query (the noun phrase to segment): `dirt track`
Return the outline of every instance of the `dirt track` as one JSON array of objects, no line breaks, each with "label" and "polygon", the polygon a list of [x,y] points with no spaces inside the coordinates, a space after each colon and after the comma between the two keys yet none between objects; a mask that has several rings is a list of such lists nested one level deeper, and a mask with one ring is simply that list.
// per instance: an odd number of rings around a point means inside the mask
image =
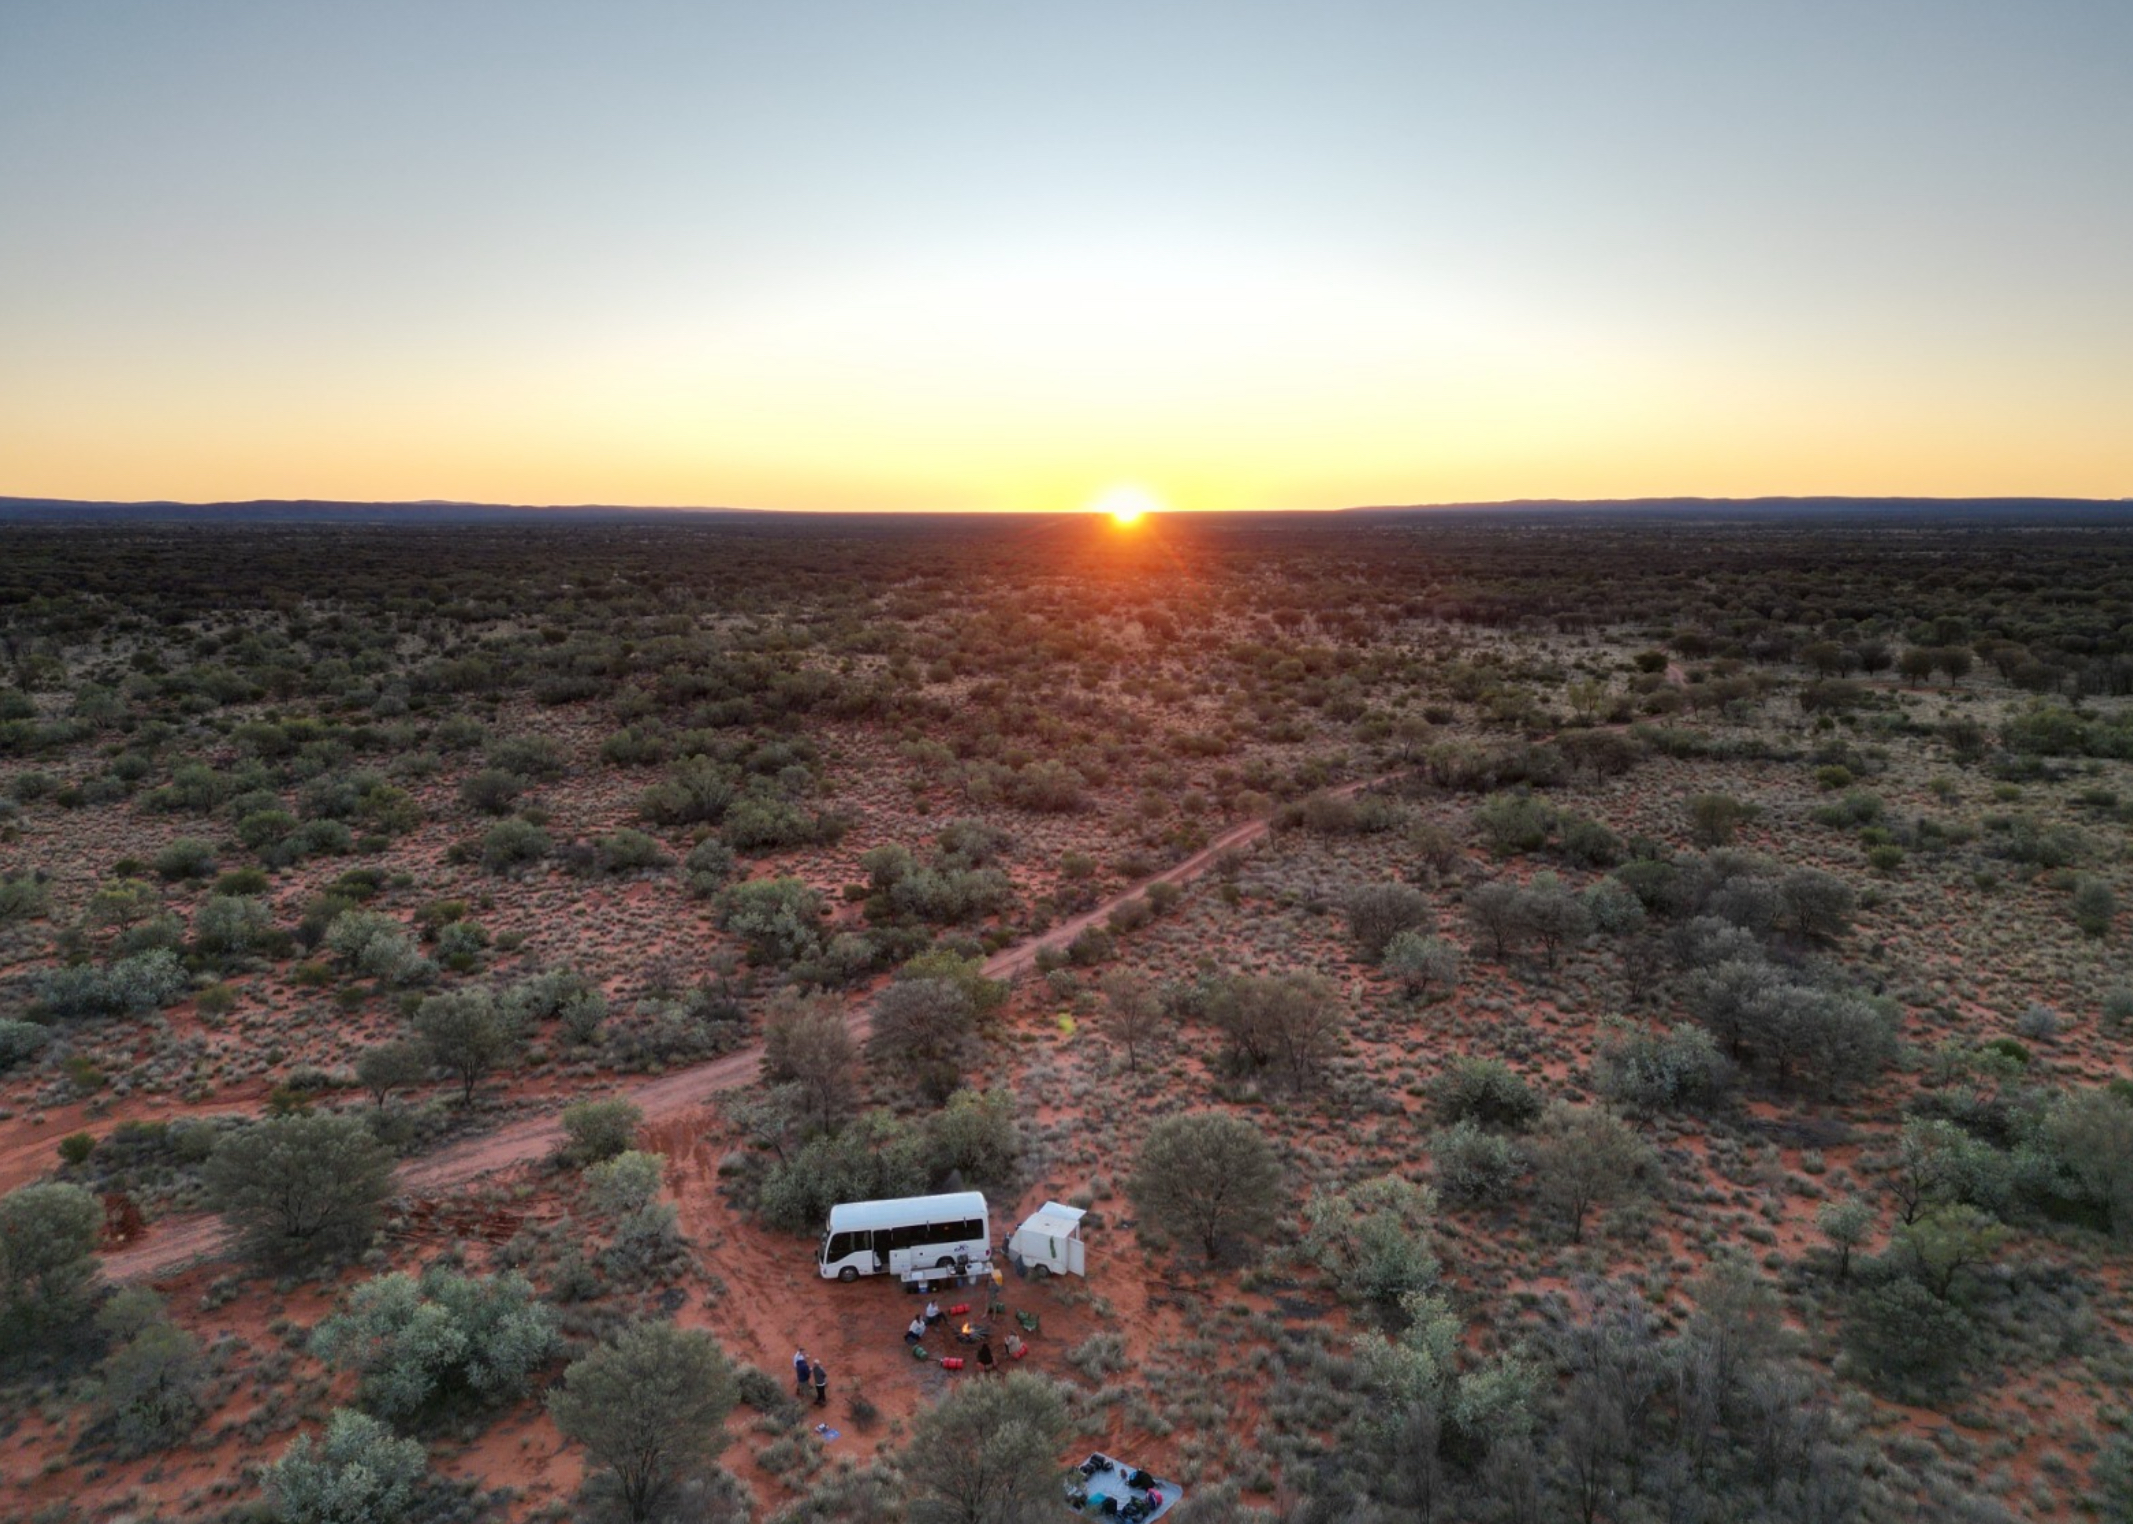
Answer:
[{"label": "dirt track", "polygon": [[[552,1116],[521,1121],[447,1147],[401,1166],[397,1179],[400,1195],[436,1195],[551,1152],[563,1137],[559,1120]],[[1041,949],[1063,947],[1089,926],[1101,924],[1115,908],[1157,883],[1185,881],[1201,874],[1227,851],[1249,845],[1268,831],[1266,820],[1254,819],[1232,826],[1189,857],[1041,934],[997,952],[982,967],[987,978],[1011,979],[1032,968]],[[225,1235],[217,1217],[193,1214],[158,1221],[140,1243],[103,1255],[104,1273],[116,1281],[159,1276],[223,1251]],[[638,1084],[623,1092],[643,1110],[648,1125],[697,1107],[719,1093],[748,1085],[758,1076],[761,1046],[752,1046],[696,1066]],[[871,1022],[868,1004],[855,1001],[846,1019],[855,1039],[864,1043]],[[1388,774],[1343,785],[1329,792],[1346,796],[1398,775]]]}]

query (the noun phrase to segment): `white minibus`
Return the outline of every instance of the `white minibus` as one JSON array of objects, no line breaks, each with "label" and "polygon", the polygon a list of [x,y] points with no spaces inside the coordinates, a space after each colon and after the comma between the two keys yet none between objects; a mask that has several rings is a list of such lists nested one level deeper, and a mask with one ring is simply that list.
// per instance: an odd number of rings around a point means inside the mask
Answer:
[{"label": "white minibus", "polygon": [[838,1204],[831,1209],[828,1228],[817,1255],[820,1275],[849,1282],[863,1275],[890,1273],[905,1277],[987,1263],[990,1253],[989,1214],[981,1192],[962,1193]]}]

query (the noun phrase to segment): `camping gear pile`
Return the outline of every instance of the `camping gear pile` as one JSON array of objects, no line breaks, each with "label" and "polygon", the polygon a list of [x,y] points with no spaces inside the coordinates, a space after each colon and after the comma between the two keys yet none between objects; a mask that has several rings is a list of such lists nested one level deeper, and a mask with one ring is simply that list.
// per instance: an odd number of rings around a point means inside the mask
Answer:
[{"label": "camping gear pile", "polygon": [[1130,1467],[1100,1453],[1092,1453],[1077,1469],[1077,1476],[1068,1482],[1068,1500],[1071,1507],[1103,1517],[1131,1521],[1154,1520],[1170,1510],[1179,1501],[1180,1489],[1173,1483],[1158,1478],[1143,1469]]}]

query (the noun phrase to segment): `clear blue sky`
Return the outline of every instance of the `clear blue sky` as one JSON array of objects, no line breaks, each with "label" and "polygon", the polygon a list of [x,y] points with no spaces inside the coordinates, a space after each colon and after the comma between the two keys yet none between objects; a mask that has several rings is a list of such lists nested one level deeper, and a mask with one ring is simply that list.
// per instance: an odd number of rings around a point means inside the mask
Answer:
[{"label": "clear blue sky", "polygon": [[0,8],[0,492],[112,497],[353,496],[863,507],[1062,508],[1126,481],[1184,507],[1266,507],[1539,495],[1804,492],[2133,494],[2133,5],[2124,1],[1516,0],[1495,4],[561,4],[468,0],[330,5],[22,0]]}]

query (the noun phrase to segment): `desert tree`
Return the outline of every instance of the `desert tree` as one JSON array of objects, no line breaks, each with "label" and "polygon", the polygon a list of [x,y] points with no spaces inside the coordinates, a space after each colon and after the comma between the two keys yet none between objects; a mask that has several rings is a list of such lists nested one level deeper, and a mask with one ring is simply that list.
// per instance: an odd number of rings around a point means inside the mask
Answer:
[{"label": "desert tree", "polygon": [[1068,1408],[1065,1393],[1053,1379],[1017,1369],[1001,1380],[962,1383],[916,1418],[900,1464],[907,1482],[910,1524],[1043,1524],[1061,1513],[1064,1468],[1057,1459],[1068,1438]]},{"label": "desert tree", "polygon": [[559,1431],[585,1448],[593,1462],[611,1472],[624,1509],[632,1521],[646,1520],[675,1485],[709,1465],[729,1440],[723,1424],[737,1399],[737,1383],[731,1364],[709,1334],[653,1320],[628,1324],[611,1340],[570,1365],[546,1401]]},{"label": "desert tree", "polygon": [[1139,1057],[1167,1039],[1170,1028],[1169,1018],[1149,980],[1137,972],[1121,969],[1105,974],[1100,984],[1104,1002],[1098,1025],[1105,1039],[1125,1054],[1129,1071],[1137,1072]]},{"label": "desert tree", "polygon": [[162,893],[154,884],[141,879],[124,877],[104,882],[91,896],[85,908],[85,918],[89,925],[122,933],[160,913],[163,905]]},{"label": "desert tree", "polygon": [[99,1421],[121,1456],[139,1455],[172,1446],[195,1427],[203,1411],[202,1394],[209,1373],[195,1337],[165,1319],[159,1299],[146,1290],[131,1287],[111,1299],[98,1313],[97,1324],[115,1344],[100,1368]]},{"label": "desert tree", "polygon": [[1468,892],[1466,902],[1467,916],[1478,937],[1485,940],[1494,958],[1500,963],[1508,958],[1514,944],[1526,935],[1525,906],[1519,885],[1499,878],[1477,885]]},{"label": "desert tree", "polygon": [[1344,901],[1351,933],[1365,962],[1377,963],[1394,937],[1423,923],[1429,908],[1423,893],[1409,885],[1394,883],[1360,884],[1349,891]]},{"label": "desert tree", "polygon": [[859,1051],[844,1015],[842,1002],[829,997],[800,997],[781,992],[772,1004],[766,1021],[761,1079],[768,1086],[792,1085],[803,1128],[818,1132],[833,1131],[851,1116],[856,1100],[855,1070]]},{"label": "desert tree", "polygon": [[1160,1223],[1197,1242],[1211,1263],[1217,1259],[1226,1238],[1262,1233],[1273,1224],[1281,1199],[1281,1166],[1261,1130],[1228,1113],[1203,1111],[1170,1116],[1154,1124],[1142,1146],[1126,1189],[1144,1222]]},{"label": "desert tree", "polygon": [[1845,880],[1822,870],[1802,867],[1786,873],[1778,882],[1779,924],[1801,938],[1812,940],[1836,940],[1849,932],[1857,898]]},{"label": "desert tree", "polygon": [[418,1008],[412,1023],[435,1063],[460,1080],[462,1105],[471,1106],[480,1080],[510,1057],[520,1041],[520,1025],[489,990],[466,989],[426,998]]},{"label": "desert tree", "polygon": [[102,1213],[95,1196],[77,1186],[62,1183],[25,1185],[0,1198],[0,1334],[0,1351],[18,1340],[22,1349],[80,1322],[93,1304],[98,1271],[94,1254],[102,1228]]},{"label": "desert tree", "polygon": [[1959,1278],[1990,1263],[2008,1238],[2008,1230],[1974,1207],[1963,1204],[1946,1204],[1937,1206],[1895,1230],[1888,1258],[1944,1303],[1952,1299]]},{"label": "desert tree", "polygon": [[938,1102],[955,1092],[975,1050],[977,1013],[963,987],[945,978],[919,977],[895,979],[876,999],[868,1044],[869,1056],[879,1069],[901,1075],[920,1093]]},{"label": "desert tree", "polygon": [[2045,1114],[2040,1130],[2041,1140],[2074,1181],[2077,1195],[2103,1210],[2113,1230],[2121,1237],[2133,1236],[2133,1102],[2109,1088],[2093,1088],[2062,1095]]},{"label": "desert tree", "polygon": [[1718,847],[1730,843],[1740,826],[1753,820],[1759,812],[1756,806],[1721,793],[1704,793],[1693,796],[1687,804],[1692,836],[1699,846]]},{"label": "desert tree", "polygon": [[1010,1184],[1023,1147],[1012,1091],[1003,1087],[984,1092],[968,1088],[956,1091],[942,1108],[924,1119],[921,1128],[929,1173],[934,1180],[1002,1186]]},{"label": "desert tree", "polygon": [[1427,997],[1433,992],[1448,993],[1458,982],[1463,961],[1458,949],[1443,938],[1426,935],[1417,930],[1406,930],[1394,936],[1386,947],[1381,967],[1411,995]]},{"label": "desert tree", "polygon": [[288,1263],[360,1248],[369,1241],[392,1178],[391,1156],[362,1123],[351,1117],[322,1113],[302,1113],[262,1120],[224,1138],[206,1163],[204,1177],[208,1203],[241,1238],[249,1252],[270,1263]]},{"label": "desert tree", "polygon": [[1581,1242],[1585,1223],[1592,1209],[1640,1187],[1651,1153],[1641,1139],[1615,1115],[1596,1107],[1574,1107],[1558,1104],[1548,1110],[1527,1146],[1541,1203],[1562,1218],[1574,1243]]},{"label": "desert tree", "polygon": [[2003,1204],[2012,1184],[2008,1160],[2000,1151],[1945,1118],[1912,1118],[1904,1124],[1892,1156],[1884,1160],[1880,1178],[1897,1203],[1900,1224],[1911,1225],[1940,1207],[1959,1203],[1989,1208]]},{"label": "desert tree", "polygon": [[1610,1101],[1643,1112],[1701,1109],[1715,1104],[1733,1085],[1736,1071],[1706,1030],[1688,1025],[1675,1026],[1662,1033],[1634,1023],[1611,1018],[1603,1022],[1593,1061],[1595,1086]]},{"label": "desert tree", "polygon": [[421,1042],[405,1039],[393,1039],[364,1048],[356,1057],[354,1068],[357,1080],[381,1108],[393,1093],[421,1083],[429,1077],[432,1065],[428,1049]]},{"label": "desert tree", "polygon": [[1837,1253],[1837,1277],[1840,1282],[1849,1279],[1853,1253],[1871,1234],[1875,1225],[1875,1213],[1867,1203],[1854,1196],[1843,1200],[1827,1203],[1817,1212],[1816,1223]]},{"label": "desert tree", "polygon": [[1552,873],[1540,873],[1519,893],[1518,911],[1523,924],[1542,945],[1547,963],[1552,969],[1562,946],[1580,941],[1591,932],[1592,919],[1583,902]]}]

